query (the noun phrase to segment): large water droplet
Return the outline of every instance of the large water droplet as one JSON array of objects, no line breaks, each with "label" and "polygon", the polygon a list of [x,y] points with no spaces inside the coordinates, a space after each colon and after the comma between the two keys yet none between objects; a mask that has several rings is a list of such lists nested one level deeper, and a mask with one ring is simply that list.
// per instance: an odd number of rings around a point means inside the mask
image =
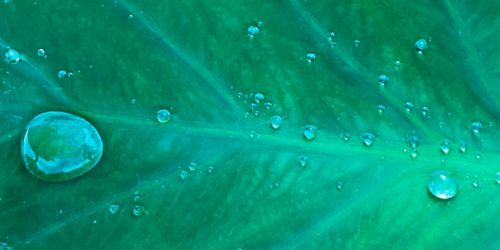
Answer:
[{"label": "large water droplet", "polygon": [[158,122],[161,123],[166,123],[171,119],[171,115],[170,111],[169,111],[165,109],[161,109],[157,111],[157,113],[156,117]]},{"label": "large water droplet", "polygon": [[363,134],[362,134],[361,138],[364,145],[368,147],[369,147],[373,144],[375,139],[375,135],[373,133],[367,132]]},{"label": "large water droplet", "polygon": [[59,70],[57,75],[59,79],[61,79],[67,76],[68,76],[68,74],[66,70]]},{"label": "large water droplet", "polygon": [[316,126],[312,125],[308,124],[310,125],[306,125],[303,130],[303,137],[307,140],[314,140],[316,136],[316,130],[317,130]]},{"label": "large water droplet", "polygon": [[428,42],[424,39],[423,38],[416,41],[415,46],[418,52],[421,53],[428,48]]},{"label": "large water droplet", "polygon": [[272,116],[270,120],[270,126],[274,129],[279,129],[281,126],[283,122],[283,118],[280,116],[274,115],[276,116]]},{"label": "large water droplet", "polygon": [[384,87],[389,81],[390,79],[387,75],[383,74],[381,74],[378,78],[378,82],[380,85],[380,86]]},{"label": "large water droplet", "polygon": [[32,174],[41,179],[49,181],[65,181],[79,176],[89,171],[95,166],[102,156],[103,144],[100,136],[95,128],[87,121],[82,118],[68,113],[51,111],[39,114],[29,122],[23,135],[21,146],[21,154],[26,167]]},{"label": "large water droplet", "polygon": [[20,55],[18,51],[10,48],[11,49],[7,49],[4,55],[4,61],[10,64],[15,64],[19,62],[20,60]]},{"label": "large water droplet", "polygon": [[432,173],[427,185],[429,192],[436,197],[440,199],[444,199],[444,200],[453,198],[457,194],[458,186],[457,182],[454,177],[452,177],[448,171],[444,170],[439,170]]},{"label": "large water droplet", "polygon": [[259,34],[260,30],[259,27],[252,25],[248,27],[247,32],[249,37],[252,38],[256,35]]},{"label": "large water droplet", "polygon": [[256,103],[260,103],[260,101],[264,100],[265,96],[261,93],[256,93],[254,96],[255,101]]}]

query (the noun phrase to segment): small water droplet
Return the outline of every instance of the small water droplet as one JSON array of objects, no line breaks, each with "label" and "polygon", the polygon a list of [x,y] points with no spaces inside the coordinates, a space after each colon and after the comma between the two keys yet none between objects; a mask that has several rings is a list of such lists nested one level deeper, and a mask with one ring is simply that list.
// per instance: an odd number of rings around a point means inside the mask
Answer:
[{"label": "small water droplet", "polygon": [[304,139],[308,140],[309,141],[314,140],[316,137],[316,133],[317,129],[316,126],[309,124],[310,125],[306,125],[303,130],[303,135]]},{"label": "small water droplet", "polygon": [[260,103],[260,101],[264,100],[265,96],[261,93],[257,93],[254,95],[255,103],[259,104],[257,103]]},{"label": "small water droplet", "polygon": [[111,204],[113,205],[110,205],[108,209],[109,213],[114,215],[115,213],[116,215],[119,209],[119,205],[115,204]]},{"label": "small water droplet", "polygon": [[425,50],[428,49],[428,42],[424,39],[423,38],[418,40],[417,40],[415,44],[416,50],[420,53],[421,53]]},{"label": "small water droplet", "polygon": [[500,185],[500,171],[496,173],[496,175],[495,179],[496,183]]},{"label": "small water droplet", "polygon": [[135,191],[137,192],[134,192],[133,201],[136,203],[140,202],[141,200],[140,192],[139,191]]},{"label": "small water droplet", "polygon": [[400,69],[402,64],[401,61],[397,60],[394,62],[394,65],[397,70]]},{"label": "small water droplet", "polygon": [[474,157],[475,155],[475,159],[477,160],[480,160],[481,158],[481,153],[478,151],[476,151]]},{"label": "small water droplet", "polygon": [[44,49],[41,48],[37,50],[37,56],[46,58],[46,53]]},{"label": "small water droplet", "polygon": [[361,41],[357,39],[355,41],[354,39],[354,44],[355,48],[359,48]]},{"label": "small water droplet", "polygon": [[412,149],[411,151],[410,149],[410,157],[413,158],[417,158],[418,156],[418,151],[416,149]]},{"label": "small water droplet", "polygon": [[67,76],[68,74],[66,70],[59,70],[57,74],[58,78],[61,79]]},{"label": "small water droplet", "polygon": [[161,109],[157,111],[156,117],[158,122],[161,123],[166,123],[171,120],[171,115],[170,111],[169,111],[165,109]]},{"label": "small water droplet", "polygon": [[308,63],[312,63],[316,58],[316,55],[314,53],[310,52],[311,53],[307,53],[306,56],[306,60]]},{"label": "small water droplet", "polygon": [[4,55],[4,60],[6,63],[13,64],[17,64],[20,60],[20,55],[18,51],[14,49],[10,48],[8,49],[7,49]]},{"label": "small water droplet", "polygon": [[364,145],[368,147],[372,146],[374,142],[375,138],[375,135],[373,133],[367,132],[363,134],[362,134],[361,138]]},{"label": "small water droplet", "polygon": [[213,166],[209,166],[207,169],[207,171],[209,174],[213,172],[214,168]]},{"label": "small water droplet", "polygon": [[128,17],[129,20],[134,18],[134,15],[133,14],[129,14]]},{"label": "small water droplet", "polygon": [[279,129],[281,126],[283,122],[283,118],[280,116],[274,115],[276,116],[272,116],[270,120],[270,124],[271,128],[275,129]]},{"label": "small water droplet", "polygon": [[181,172],[180,170],[179,178],[182,179],[186,179],[188,176],[188,172],[184,170],[182,170]]},{"label": "small water droplet", "polygon": [[14,248],[9,246],[8,244],[4,242],[0,242],[0,250],[13,250]]},{"label": "small water droplet", "polygon": [[444,200],[453,198],[457,193],[458,189],[458,185],[455,179],[448,171],[444,170],[439,170],[432,173],[428,181],[427,186],[430,193],[434,196],[440,199],[444,199]]},{"label": "small water droplet", "polygon": [[248,27],[247,32],[248,36],[251,38],[252,38],[256,35],[259,34],[260,30],[259,27],[252,25]]},{"label": "small water droplet", "polygon": [[405,101],[404,107],[407,112],[412,112],[414,108],[414,104],[411,102],[407,101],[406,103]]},{"label": "small water droplet", "polygon": [[265,108],[269,110],[270,109],[274,106],[273,105],[271,102],[265,102],[264,104]]},{"label": "small water droplet", "polygon": [[459,152],[462,153],[466,153],[467,151],[467,143],[464,141],[460,141],[458,147]]},{"label": "small water droplet", "polygon": [[191,171],[195,171],[197,167],[197,163],[193,162],[191,162],[188,167],[188,170]]},{"label": "small water droplet", "polygon": [[348,132],[342,132],[344,133],[340,133],[340,135],[341,139],[345,142],[348,142],[350,140],[351,136],[352,135]]},{"label": "small water droplet", "polygon": [[304,155],[303,155],[299,157],[299,165],[302,167],[304,167],[308,165],[309,161],[309,157]]},{"label": "small water droplet", "polygon": [[378,80],[378,84],[379,82],[380,86],[384,87],[389,81],[390,79],[387,75],[383,74],[381,74],[380,76],[379,74]]},{"label": "small water droplet", "polygon": [[450,151],[450,141],[448,140],[444,140],[444,141],[440,143],[440,150],[442,154],[447,155]]},{"label": "small water droplet", "polygon": [[135,205],[133,208],[132,212],[134,216],[139,217],[143,215],[144,211],[144,207],[140,205]]},{"label": "small water droplet", "polygon": [[386,108],[385,105],[380,104],[378,105],[377,106],[377,111],[379,115],[383,115],[384,112]]},{"label": "small water droplet", "polygon": [[330,32],[327,34],[328,40],[330,43],[332,48],[336,47],[336,42],[335,38],[336,36],[334,32]]},{"label": "small water droplet", "polygon": [[130,102],[132,105],[136,104],[137,103],[137,99],[133,98],[135,99],[131,99]]},{"label": "small water droplet", "polygon": [[479,188],[480,186],[478,181],[474,181],[470,184],[475,188]]},{"label": "small water droplet", "polygon": [[430,109],[426,106],[423,106],[421,109],[422,118],[423,117],[425,118],[429,117],[429,113]]},{"label": "small water droplet", "polygon": [[254,130],[250,130],[249,133],[249,138],[254,139],[258,138],[257,137],[257,132]]},{"label": "small water droplet", "polygon": [[420,138],[417,136],[413,135],[409,137],[407,141],[408,141],[409,146],[413,149],[417,148],[417,146],[418,146],[420,142]]},{"label": "small water droplet", "polygon": [[471,124],[471,129],[472,131],[475,136],[479,136],[480,132],[480,131],[483,127],[483,126],[482,122],[478,121],[476,121]]},{"label": "small water droplet", "polygon": [[337,181],[336,188],[336,189],[340,191],[342,189],[343,185],[343,183],[339,181],[338,183]]}]

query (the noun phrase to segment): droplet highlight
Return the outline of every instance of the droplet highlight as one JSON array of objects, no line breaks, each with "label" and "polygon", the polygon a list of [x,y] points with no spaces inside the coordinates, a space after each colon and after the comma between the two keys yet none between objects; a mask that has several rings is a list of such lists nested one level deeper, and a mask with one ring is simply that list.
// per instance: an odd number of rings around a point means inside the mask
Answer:
[{"label": "droplet highlight", "polygon": [[156,118],[158,122],[164,124],[162,123],[166,123],[171,120],[171,115],[170,111],[169,111],[165,109],[161,109],[157,111]]},{"label": "droplet highlight", "polygon": [[10,48],[6,50],[4,56],[4,60],[6,63],[13,64],[17,64],[20,60],[20,54],[17,50]]},{"label": "droplet highlight", "polygon": [[275,129],[279,129],[281,126],[283,122],[283,118],[280,116],[275,115],[270,118],[270,124],[271,128]]},{"label": "droplet highlight", "polygon": [[450,199],[456,196],[458,189],[458,185],[456,180],[448,171],[444,170],[438,170],[431,174],[427,184],[428,189],[431,194],[437,198],[445,200]]},{"label": "droplet highlight", "polygon": [[312,125],[306,125],[303,130],[303,135],[304,139],[308,140],[309,141],[314,140],[316,137],[316,133],[317,129],[316,126]]}]

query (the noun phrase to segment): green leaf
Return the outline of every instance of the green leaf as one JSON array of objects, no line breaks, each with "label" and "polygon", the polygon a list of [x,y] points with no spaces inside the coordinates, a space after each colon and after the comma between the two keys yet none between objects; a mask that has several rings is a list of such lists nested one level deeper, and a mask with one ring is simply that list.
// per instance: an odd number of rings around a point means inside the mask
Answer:
[{"label": "green leaf", "polygon": [[[22,54],[18,64],[0,63],[0,177],[0,240],[17,249],[398,249],[500,249],[500,215],[499,185],[494,181],[499,168],[500,84],[499,1],[329,1],[151,1],[15,1],[0,5],[0,48],[14,48]],[[24,128],[35,115],[50,110],[66,111],[83,117],[95,126],[103,138],[104,152],[99,164],[85,175],[65,182],[51,183],[40,180],[27,171],[20,156],[20,139]],[[458,196],[446,201],[435,198],[427,191],[427,180],[434,171],[443,169],[452,172],[459,184]],[[316,139],[309,141],[303,139],[302,130],[308,123],[317,127]],[[169,109],[172,119],[163,125],[155,120],[158,109]],[[275,131],[269,124],[272,115],[284,116],[283,126]],[[368,131],[376,136],[373,146],[365,147],[360,137]],[[419,55],[414,42],[423,38],[429,42],[429,48]],[[419,138],[417,158],[410,157],[412,136]],[[250,39],[246,28],[262,22],[259,33]],[[449,139],[451,150],[447,155],[440,152],[440,143]],[[484,126],[476,136],[471,130],[471,124],[479,120]],[[144,214],[136,218],[132,212],[135,205],[144,206]],[[384,88],[376,80],[382,73],[390,77]],[[59,69],[74,73],[71,77],[58,78]],[[459,153],[459,143],[467,141],[467,153]],[[265,99],[255,104],[254,93],[263,93]],[[117,214],[109,213],[110,205],[120,205]],[[316,59],[307,64],[306,53],[316,54]],[[46,50],[46,58],[36,56],[39,48]],[[308,160],[306,166],[300,166],[299,161],[304,155]],[[339,135],[349,133],[351,137],[346,143]],[[405,110],[406,101],[415,105],[411,111]],[[377,110],[377,105],[385,105],[381,115]],[[188,170],[191,163],[196,163],[195,171]],[[329,32],[335,32],[335,39],[329,40]],[[426,116],[421,115],[424,107],[429,109]]]}]

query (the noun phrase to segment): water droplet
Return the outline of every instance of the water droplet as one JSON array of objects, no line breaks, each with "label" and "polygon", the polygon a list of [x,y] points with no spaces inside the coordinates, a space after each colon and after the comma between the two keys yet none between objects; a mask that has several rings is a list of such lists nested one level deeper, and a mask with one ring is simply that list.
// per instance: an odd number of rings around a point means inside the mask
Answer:
[{"label": "water droplet", "polygon": [[[4,3],[7,4],[11,4],[12,2],[12,0],[4,0]],[[0,250],[3,250],[3,248],[0,248]]]},{"label": "water droplet", "polygon": [[98,221],[97,220],[93,220],[92,222],[93,224],[97,224]]},{"label": "water droplet", "polygon": [[306,54],[306,59],[308,63],[312,63],[316,58],[316,55],[313,53],[311,52]]},{"label": "water droplet", "polygon": [[119,209],[119,205],[115,204],[111,204],[113,205],[110,205],[108,209],[109,213],[114,215],[115,213],[116,215]]},{"label": "water droplet", "polygon": [[475,159],[477,160],[480,160],[481,158],[481,153],[478,151],[476,151],[474,157],[475,155]]},{"label": "water droplet", "polygon": [[401,61],[397,60],[394,62],[394,65],[397,70],[400,69],[402,64]]},{"label": "water droplet", "polygon": [[418,146],[420,142],[420,138],[414,135],[413,135],[408,138],[408,143],[411,148],[414,149]]},{"label": "water droplet", "polygon": [[256,139],[258,134],[257,133],[255,130],[250,130],[249,133],[249,138],[254,139]]},{"label": "water droplet", "polygon": [[440,150],[442,154],[447,155],[450,151],[450,141],[448,140],[444,140],[444,141],[440,143]]},{"label": "water droplet", "polygon": [[18,51],[14,49],[8,48],[10,49],[7,49],[4,55],[4,60],[6,63],[13,64],[17,64],[20,60],[20,55]]},{"label": "water droplet", "polygon": [[136,203],[140,202],[141,200],[140,192],[139,191],[135,191],[137,192],[134,192],[133,201]]},{"label": "water droplet", "polygon": [[134,105],[137,103],[137,99],[134,98],[130,100],[131,104]]},{"label": "water droplet", "polygon": [[354,39],[354,44],[355,48],[359,48],[361,41],[356,39],[355,41]]},{"label": "water droplet", "polygon": [[306,125],[303,130],[303,136],[306,140],[310,141],[315,139],[316,137],[316,133],[317,129],[316,126],[312,125],[308,124],[310,125]]},{"label": "water droplet", "polygon": [[423,38],[416,41],[415,45],[416,49],[419,53],[421,53],[425,50],[428,49],[428,42],[424,39]]},{"label": "water droplet", "polygon": [[181,171],[179,175],[180,179],[184,179],[188,177],[188,172],[184,170],[182,171]]},{"label": "water droplet", "polygon": [[474,181],[470,184],[475,188],[479,188],[480,186],[478,181]]},{"label": "water droplet", "polygon": [[188,167],[188,170],[191,171],[195,171],[197,167],[197,163],[193,162],[191,162]]},{"label": "water droplet", "polygon": [[327,34],[328,40],[330,43],[332,48],[336,47],[336,42],[335,38],[336,36],[334,32],[330,32]]},{"label": "water droplet", "polygon": [[352,135],[348,132],[344,132],[340,134],[341,139],[345,142],[348,142],[350,140],[351,136]]},{"label": "water droplet", "polygon": [[254,96],[255,101],[256,103],[260,103],[260,101],[264,100],[265,96],[261,93],[256,93]]},{"label": "water droplet", "polygon": [[410,157],[413,158],[417,158],[418,156],[418,151],[416,149],[412,149],[411,151],[410,149]]},{"label": "water droplet", "polygon": [[4,242],[0,242],[0,250],[13,250],[13,248],[8,245],[8,244]]},{"label": "water droplet", "polygon": [[414,108],[414,104],[411,102],[407,101],[406,103],[405,101],[404,107],[407,112],[412,112]]},{"label": "water droplet", "polygon": [[380,85],[380,86],[384,87],[389,81],[390,79],[387,75],[383,74],[381,74],[378,78],[378,82]]},{"label": "water droplet", "polygon": [[209,166],[207,169],[207,171],[209,174],[213,172],[214,168],[213,166]]},{"label": "water droplet", "polygon": [[362,134],[361,138],[364,145],[368,147],[371,147],[369,146],[373,145],[375,139],[375,135],[373,133],[367,132],[363,134]]},{"label": "water droplet", "polygon": [[59,79],[61,79],[67,76],[68,74],[66,70],[59,70],[57,75]]},{"label": "water droplet", "polygon": [[37,54],[39,57],[43,57],[46,58],[46,53],[44,49],[41,48],[37,50]]},{"label": "water droplet", "polygon": [[497,184],[500,184],[500,171],[496,173],[496,179],[495,180]]},{"label": "water droplet", "polygon": [[342,189],[343,185],[343,183],[339,181],[340,182],[337,182],[336,186],[337,190],[341,191],[340,190]]},{"label": "water droplet", "polygon": [[79,176],[91,170],[98,162],[102,156],[103,146],[102,140],[96,129],[87,121],[75,115],[63,112],[52,111],[39,114],[31,120],[25,129],[21,145],[21,154],[26,167],[32,174],[41,179],[49,181],[65,181]]},{"label": "water droplet", "polygon": [[134,18],[134,15],[133,14],[129,14],[128,17],[129,20]]},{"label": "water droplet", "polygon": [[281,126],[283,122],[283,118],[280,116],[275,115],[270,118],[270,126],[274,129],[279,129]]},{"label": "water droplet", "polygon": [[271,102],[265,102],[264,104],[265,108],[269,110],[270,109],[274,106],[273,105]]},{"label": "water droplet", "polygon": [[249,37],[252,38],[256,35],[259,34],[260,30],[259,27],[251,25],[251,26],[248,27],[247,32]]},{"label": "water droplet", "polygon": [[386,108],[385,105],[380,104],[378,105],[377,106],[377,111],[379,115],[383,115],[384,112]]},{"label": "water droplet", "polygon": [[458,147],[459,152],[462,153],[466,153],[467,151],[467,143],[464,141],[460,141]]},{"label": "water droplet", "polygon": [[171,119],[171,115],[170,111],[169,111],[165,109],[161,109],[157,111],[156,117],[158,122],[161,123],[166,123]]},{"label": "water droplet", "polygon": [[426,118],[427,117],[429,116],[429,112],[430,110],[427,106],[423,106],[421,110],[422,117]]},{"label": "water droplet", "polygon": [[475,136],[479,136],[480,131],[483,127],[483,125],[480,121],[476,121],[471,124],[471,129],[473,133]]},{"label": "water droplet", "polygon": [[304,155],[303,155],[299,157],[299,165],[302,167],[304,167],[308,165],[309,161],[309,157]]},{"label": "water droplet", "polygon": [[457,193],[458,189],[458,185],[456,180],[451,175],[448,171],[444,170],[438,170],[433,173],[428,181],[427,186],[430,193],[434,196],[440,199],[444,199],[444,200],[453,198]]},{"label": "water droplet", "polygon": [[144,211],[144,207],[140,205],[135,205],[133,208],[132,212],[134,216],[139,217],[143,215]]}]

